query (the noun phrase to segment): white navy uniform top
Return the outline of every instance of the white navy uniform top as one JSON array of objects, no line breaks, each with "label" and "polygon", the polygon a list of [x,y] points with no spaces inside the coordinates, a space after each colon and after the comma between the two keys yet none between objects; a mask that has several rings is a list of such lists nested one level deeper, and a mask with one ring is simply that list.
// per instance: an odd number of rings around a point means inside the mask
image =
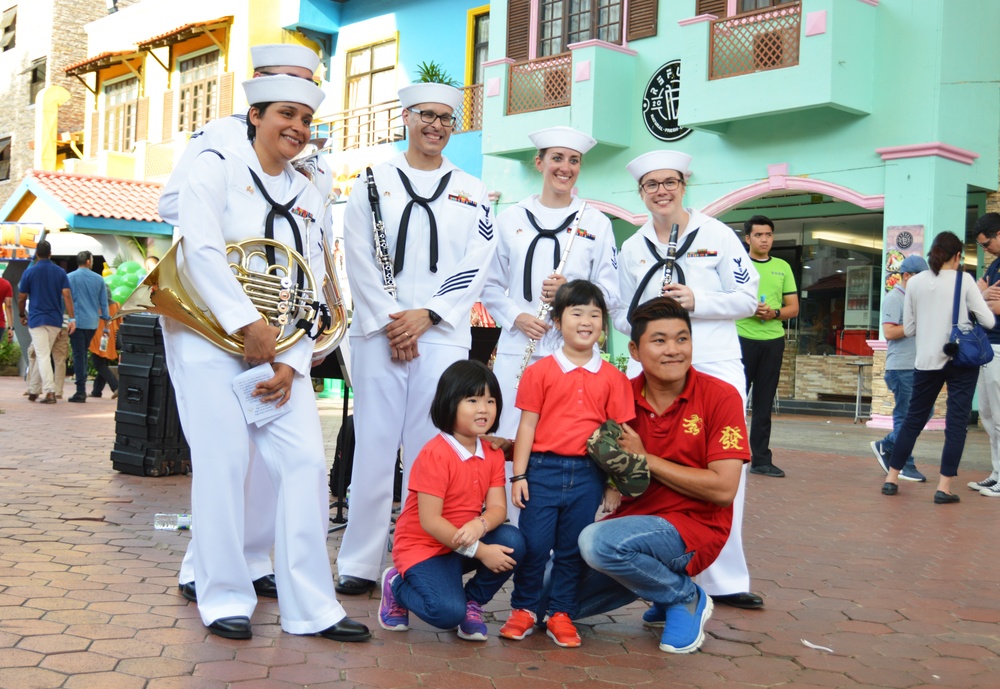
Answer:
[{"label": "white navy uniform top", "polygon": [[[549,208],[541,204],[536,194],[505,210],[497,218],[497,250],[491,263],[481,301],[502,329],[497,348],[498,354],[523,354],[530,338],[513,324],[522,312],[535,316],[539,310],[542,282],[554,271],[569,239],[569,227],[552,238],[541,236],[528,217],[529,211],[534,217],[537,225],[546,230],[553,230],[574,219],[583,201],[574,196],[569,206],[562,208]],[[604,293],[608,309],[617,327],[624,318],[626,305],[619,299],[618,257],[611,223],[605,215],[590,206],[585,211],[562,273],[567,280],[586,279],[599,286]],[[535,356],[539,358],[550,354],[560,346],[561,339],[554,327],[550,329],[536,347]],[[524,294],[528,255],[533,243],[535,248],[531,256],[529,295]]]},{"label": "white navy uniform top", "polygon": [[[201,153],[208,149],[220,150],[240,147],[244,143],[248,141],[247,124],[247,112],[209,121],[204,127],[192,134],[180,159],[177,163],[161,194],[158,205],[158,213],[165,222],[175,226],[180,224],[178,207],[181,188],[192,173],[192,166]],[[317,167],[319,172],[313,181],[324,201],[332,189],[333,179],[332,170],[329,165],[322,161]],[[324,227],[329,229],[330,221],[328,212],[324,217]]]},{"label": "white navy uniform top", "polygon": [[432,197],[446,175],[450,174],[449,181],[438,197],[428,204],[434,214],[437,230],[437,269],[432,271],[431,226],[426,210],[420,204],[413,204],[406,234],[403,271],[395,271],[396,299],[385,292],[381,270],[376,261],[372,214],[364,176],[359,177],[347,202],[344,217],[346,267],[355,307],[350,332],[351,336],[371,337],[382,332],[392,320],[388,314],[410,309],[428,309],[437,313],[443,321],[420,336],[420,343],[454,345],[471,348],[471,308],[478,299],[496,246],[492,211],[486,188],[482,181],[464,172],[443,157],[441,167],[432,171],[415,170],[408,165],[404,153],[373,168],[390,259],[396,257],[401,218],[410,199],[398,171],[407,177],[415,193],[425,199]]},{"label": "white navy uniform top", "polygon": [[[184,185],[180,195],[180,235],[183,241],[178,252],[178,271],[202,299],[206,308],[227,333],[232,333],[261,317],[234,277],[225,250],[226,243],[265,236],[265,220],[271,209],[249,172],[251,167],[276,203],[283,204],[295,199],[290,211],[296,222],[306,258],[314,275],[323,276],[323,231],[316,219],[323,213],[323,203],[319,193],[307,178],[287,164],[280,175],[273,177],[264,173],[252,145],[245,138],[239,145],[217,152],[213,149],[202,152],[190,165],[190,173],[199,183]],[[309,375],[313,341],[303,336],[295,345],[275,357],[276,362],[288,364],[300,375]],[[287,220],[279,213],[274,220],[274,239],[292,248],[296,246],[295,236]],[[251,269],[260,270],[265,262],[261,260],[258,265],[251,264]],[[184,233],[185,226],[198,229],[190,233]],[[320,289],[315,298],[322,303],[323,297]]]},{"label": "white navy uniform top", "polygon": [[[692,365],[742,358],[735,321],[752,315],[756,312],[759,277],[742,243],[733,230],[718,220],[689,208],[690,217],[684,233],[678,237],[678,247],[673,282],[688,286],[694,294],[695,308],[690,314],[694,346]],[[622,300],[630,304],[643,278],[658,260],[651,251],[646,240],[652,243],[661,257],[666,257],[667,245],[659,242],[651,218],[631,237],[624,242],[619,257],[619,272]],[[663,272],[661,267],[653,274],[637,303],[660,296]],[[696,231],[694,238],[686,247],[687,239]]]}]

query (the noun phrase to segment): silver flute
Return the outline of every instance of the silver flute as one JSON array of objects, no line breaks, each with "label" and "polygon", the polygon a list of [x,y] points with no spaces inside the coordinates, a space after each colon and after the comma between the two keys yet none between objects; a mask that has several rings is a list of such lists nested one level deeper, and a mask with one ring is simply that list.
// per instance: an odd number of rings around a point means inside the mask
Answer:
[{"label": "silver flute", "polygon": [[[578,232],[581,220],[587,205],[585,200],[578,211],[574,220],[569,229],[570,235],[563,250],[559,263],[554,273],[561,276]],[[529,338],[517,378],[518,384],[536,349],[537,340]],[[536,318],[542,320],[546,319],[551,308],[551,303],[542,301],[536,314]]]},{"label": "silver flute", "polygon": [[672,283],[678,247],[678,238],[679,228],[678,224],[674,223],[671,228],[668,241],[667,251],[664,264],[663,277],[661,283],[661,295],[665,287]]},{"label": "silver flute", "polygon": [[369,166],[366,170],[366,181],[373,225],[374,242],[376,254],[376,261],[382,273],[383,286],[386,292],[395,299],[396,295],[396,287],[393,264],[389,253],[384,224],[381,214],[379,196],[372,170]]}]

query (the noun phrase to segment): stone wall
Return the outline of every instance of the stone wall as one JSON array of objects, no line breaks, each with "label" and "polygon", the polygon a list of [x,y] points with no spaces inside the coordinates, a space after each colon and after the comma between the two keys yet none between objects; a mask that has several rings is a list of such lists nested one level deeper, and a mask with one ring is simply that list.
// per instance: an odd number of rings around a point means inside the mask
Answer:
[{"label": "stone wall", "polygon": [[[873,365],[871,369],[871,394],[872,398],[871,409],[872,416],[880,416],[891,417],[893,412],[895,402],[893,393],[888,390],[884,379],[886,351],[882,349],[875,349],[873,359]],[[947,386],[944,386],[939,394],[935,404],[933,419],[943,419],[945,415],[947,399]]]},{"label": "stone wall", "polygon": [[[795,398],[802,400],[819,400],[821,395],[836,395],[854,398],[856,394],[858,370],[856,363],[864,362],[871,363],[873,357],[853,356],[828,356],[796,355],[795,360]],[[872,366],[863,368],[863,396],[870,395],[872,380]]]}]

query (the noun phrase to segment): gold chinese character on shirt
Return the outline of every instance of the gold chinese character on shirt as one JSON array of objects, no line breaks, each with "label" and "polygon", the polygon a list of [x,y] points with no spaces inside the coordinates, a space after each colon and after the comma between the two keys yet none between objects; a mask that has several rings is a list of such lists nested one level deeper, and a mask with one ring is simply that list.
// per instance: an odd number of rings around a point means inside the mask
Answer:
[{"label": "gold chinese character on shirt", "polygon": [[687,419],[683,419],[682,425],[686,434],[699,435],[703,424],[703,420],[696,413]]},{"label": "gold chinese character on shirt", "polygon": [[740,445],[740,441],[744,439],[739,428],[728,426],[722,430],[720,441],[722,448],[728,450],[732,449],[741,450],[744,448]]}]

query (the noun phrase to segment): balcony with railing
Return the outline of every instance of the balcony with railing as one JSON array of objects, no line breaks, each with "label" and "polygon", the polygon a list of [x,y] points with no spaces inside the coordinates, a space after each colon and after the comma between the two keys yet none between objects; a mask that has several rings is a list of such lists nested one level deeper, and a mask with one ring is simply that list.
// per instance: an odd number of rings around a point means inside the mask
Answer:
[{"label": "balcony with railing", "polygon": [[876,8],[865,2],[840,2],[836,0],[806,0],[718,19],[709,14],[682,21],[680,55],[683,68],[683,99],[681,125],[725,134],[731,122],[797,111],[823,109],[855,116],[871,114],[873,98]]},{"label": "balcony with railing", "polygon": [[635,52],[603,41],[592,40],[569,45],[569,52],[520,62],[502,60],[487,64],[484,106],[487,134],[483,138],[483,153],[519,158],[532,149],[525,132],[553,126],[571,126],[592,136],[600,143],[619,148],[631,145],[631,128],[629,123],[608,115],[609,107],[629,101],[635,70]]}]

